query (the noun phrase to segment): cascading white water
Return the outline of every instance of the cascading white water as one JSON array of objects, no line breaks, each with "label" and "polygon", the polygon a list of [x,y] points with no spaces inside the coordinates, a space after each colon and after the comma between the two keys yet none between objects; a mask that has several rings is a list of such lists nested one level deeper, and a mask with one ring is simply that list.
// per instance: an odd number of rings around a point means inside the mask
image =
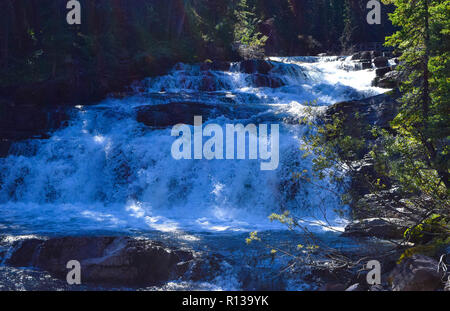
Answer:
[{"label": "cascading white water", "polygon": [[[203,71],[196,65],[177,65],[168,75],[145,80],[135,86],[135,93],[123,99],[107,99],[95,106],[77,107],[68,126],[54,132],[48,140],[34,140],[14,146],[11,155],[0,160],[0,228],[3,232],[64,233],[110,230],[119,232],[155,230],[164,231],[180,230],[189,232],[212,231],[227,232],[281,228],[267,220],[268,214],[288,209],[304,215],[321,217],[315,206],[327,206],[331,212],[339,200],[321,189],[308,184],[294,184],[291,173],[310,169],[311,161],[302,159],[299,148],[306,129],[297,123],[302,114],[304,102],[316,100],[320,106],[327,106],[336,102],[379,94],[383,90],[371,87],[374,71],[352,71],[353,63],[345,58],[286,57],[282,58],[270,58],[274,66],[268,76],[281,82],[278,88],[256,87],[254,75],[239,72],[237,63],[228,71]],[[170,150],[175,138],[170,135],[171,127],[152,128],[136,120],[137,111],[145,106],[168,104],[172,102],[189,102],[217,107],[217,113],[206,121],[223,125],[227,123],[280,123],[280,165],[276,171],[260,171],[258,160],[173,160]],[[221,107],[227,107],[227,113],[222,113]]]}]

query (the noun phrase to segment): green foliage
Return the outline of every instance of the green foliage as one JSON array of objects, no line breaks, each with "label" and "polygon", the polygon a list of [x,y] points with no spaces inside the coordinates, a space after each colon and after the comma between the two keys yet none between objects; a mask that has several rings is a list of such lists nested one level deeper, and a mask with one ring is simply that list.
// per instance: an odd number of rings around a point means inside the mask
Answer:
[{"label": "green foliage", "polygon": [[[365,0],[278,0],[181,0],[151,1],[105,0],[101,1],[81,0],[82,24],[69,26],[66,22],[67,0],[44,0],[40,1],[12,0],[2,0],[0,6],[0,86],[11,86],[60,78],[74,80],[79,74],[100,80],[115,77],[131,76],[136,77],[159,73],[160,67],[169,66],[179,61],[194,62],[208,58],[234,60],[238,57],[233,49],[233,43],[237,41],[252,48],[265,49],[267,54],[290,55],[308,55],[332,50],[340,53],[340,37],[346,37],[349,45],[366,41],[379,41],[390,30],[382,26],[365,31]],[[343,16],[351,12],[352,24]],[[436,66],[442,64],[441,60],[435,59]]]},{"label": "green foliage", "polygon": [[413,227],[406,230],[404,234],[405,239],[414,243],[419,243],[423,244],[431,241],[429,240],[446,238],[450,236],[450,218],[448,217],[436,214],[434,214],[419,224]]},{"label": "green foliage", "polygon": [[[441,197],[448,194],[449,180],[449,163],[450,116],[449,112],[450,102],[449,74],[450,70],[449,52],[450,48],[450,0],[421,0],[417,1],[397,0],[387,0],[384,2],[394,4],[396,8],[395,12],[390,16],[393,23],[401,29],[386,39],[386,44],[394,47],[403,54],[400,58],[401,64],[398,69],[407,75],[407,79],[401,86],[403,97],[401,98],[402,106],[392,125],[397,135],[390,138],[389,152],[398,156],[398,163],[393,163],[392,167],[404,184],[411,188]],[[405,168],[400,168],[401,163],[406,163]]]},{"label": "green foliage", "polygon": [[[309,128],[308,133],[304,138],[304,142],[301,148],[304,151],[303,158],[312,157],[313,167],[313,174],[312,178],[317,178],[321,180],[328,179],[338,184],[343,184],[345,175],[341,173],[352,168],[354,161],[361,159],[366,149],[367,140],[358,129],[364,127],[358,114],[355,115],[353,120],[349,120],[341,113],[333,114],[328,122],[321,122],[317,120],[314,112],[315,102],[310,103],[305,103],[305,116],[300,122]],[[351,127],[345,126],[351,123]]]},{"label": "green foliage", "polygon": [[255,6],[252,0],[240,0],[236,9],[235,14],[237,23],[235,24],[234,31],[234,36],[235,40],[247,46],[256,48],[264,46],[266,41],[267,41],[268,37],[261,34],[258,30],[258,25],[262,22],[257,16],[255,12]]}]

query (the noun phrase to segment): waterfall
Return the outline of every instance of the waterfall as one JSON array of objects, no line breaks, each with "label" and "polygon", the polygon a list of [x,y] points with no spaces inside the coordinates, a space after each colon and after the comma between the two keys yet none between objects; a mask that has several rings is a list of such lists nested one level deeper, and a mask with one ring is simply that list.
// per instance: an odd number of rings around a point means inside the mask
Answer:
[{"label": "waterfall", "polygon": [[[269,222],[267,217],[270,213],[293,210],[302,215],[320,217],[317,205],[324,206],[331,212],[331,219],[339,220],[331,211],[338,205],[339,199],[312,185],[292,180],[291,173],[311,169],[311,161],[303,158],[299,147],[308,130],[297,122],[302,118],[305,101],[317,101],[318,110],[340,101],[358,99],[382,93],[381,89],[370,87],[375,74],[372,70],[356,71],[357,67],[348,57],[274,57],[267,59],[270,71],[246,73],[240,63],[232,64],[226,72],[199,65],[178,64],[167,75],[148,79],[134,84],[132,93],[123,98],[109,98],[93,106],[79,106],[74,108],[68,125],[52,133],[49,139],[21,142],[13,146],[8,157],[0,159],[0,229],[5,232],[34,233],[66,233],[105,230],[121,232],[141,231],[236,232],[242,231],[280,229],[279,225]],[[280,123],[280,165],[275,171],[260,171],[258,160],[174,160],[170,152],[173,141],[170,130],[176,121],[187,119],[194,113],[204,115],[205,124],[262,123]]]}]

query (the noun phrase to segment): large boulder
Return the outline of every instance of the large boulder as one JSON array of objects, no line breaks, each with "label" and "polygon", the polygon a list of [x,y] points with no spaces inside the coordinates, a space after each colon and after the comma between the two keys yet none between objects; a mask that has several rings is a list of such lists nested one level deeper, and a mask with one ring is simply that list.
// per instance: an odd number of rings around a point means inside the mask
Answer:
[{"label": "large boulder", "polygon": [[372,59],[374,59],[383,55],[384,54],[380,51],[374,50],[375,51],[371,51],[371,55]]},{"label": "large boulder", "polygon": [[374,64],[376,68],[388,67],[389,66],[389,62],[387,58],[382,56],[377,56],[373,61]]},{"label": "large boulder", "polygon": [[438,262],[432,258],[422,255],[416,254],[411,257],[403,259],[401,263],[394,268],[389,277],[393,291],[433,291],[442,287],[442,272],[439,272],[438,267]]},{"label": "large boulder", "polygon": [[81,283],[129,286],[149,286],[176,279],[186,273],[195,258],[195,253],[187,250],[169,248],[160,243],[144,239],[136,239],[128,237],[64,237],[62,238],[53,238],[46,240],[36,238],[23,240],[17,242],[11,255],[6,261],[8,265],[16,267],[33,267],[46,271],[55,277],[65,279],[68,272],[66,266],[69,261],[76,260],[81,263]]},{"label": "large boulder", "polygon": [[361,53],[359,52],[357,53],[356,53],[351,56],[351,60],[360,60],[361,58]]},{"label": "large boulder", "polygon": [[361,66],[362,70],[371,69],[372,69],[372,63],[369,61],[363,61],[362,63],[361,61]]},{"label": "large boulder", "polygon": [[16,105],[10,101],[2,101],[0,98],[0,136],[6,145],[5,146],[14,141],[36,137],[47,137],[47,132],[58,128],[64,125],[69,118],[68,108],[62,107],[41,107],[39,106],[26,104],[22,105]]},{"label": "large boulder", "polygon": [[369,60],[369,62],[372,58],[372,53],[369,51],[363,51],[365,52],[361,52],[360,55],[360,59],[363,60]]},{"label": "large boulder", "polygon": [[345,232],[341,235],[351,237],[375,237],[383,239],[402,239],[405,231],[408,227],[404,222],[404,220],[395,218],[369,218],[355,221],[346,226]]},{"label": "large boulder", "polygon": [[376,69],[376,75],[377,77],[381,77],[388,73],[388,72],[392,71],[392,68],[390,67],[384,67]]},{"label": "large boulder", "polygon": [[401,82],[401,73],[397,71],[391,71],[380,77],[376,77],[373,82],[373,86],[376,86],[382,88],[390,88],[392,89],[398,87],[400,82]]}]

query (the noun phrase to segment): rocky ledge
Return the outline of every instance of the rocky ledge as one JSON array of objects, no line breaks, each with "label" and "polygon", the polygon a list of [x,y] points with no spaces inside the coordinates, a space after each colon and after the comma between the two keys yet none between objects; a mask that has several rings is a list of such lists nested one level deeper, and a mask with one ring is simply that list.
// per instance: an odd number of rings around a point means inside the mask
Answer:
[{"label": "rocky ledge", "polygon": [[77,260],[81,266],[81,278],[83,284],[87,284],[107,286],[118,286],[137,287],[158,285],[173,280],[183,279],[196,280],[207,271],[213,278],[216,272],[210,266],[218,266],[216,257],[210,256],[206,259],[202,257],[200,253],[187,249],[169,247],[161,243],[142,238],[120,237],[62,237],[58,238],[32,238],[20,239],[10,244],[10,250],[0,255],[7,266],[33,268],[47,272],[53,277],[64,280],[69,270],[65,267],[70,260]]}]

